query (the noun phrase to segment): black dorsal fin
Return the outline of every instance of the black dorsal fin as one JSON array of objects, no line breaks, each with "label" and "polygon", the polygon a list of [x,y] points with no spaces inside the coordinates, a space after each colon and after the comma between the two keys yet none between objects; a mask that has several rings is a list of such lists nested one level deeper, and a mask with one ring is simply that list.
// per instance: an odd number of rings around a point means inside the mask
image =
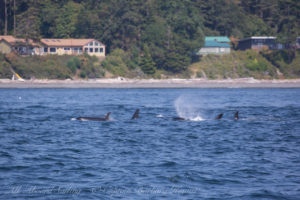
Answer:
[{"label": "black dorsal fin", "polygon": [[109,115],[110,117],[111,112],[108,112],[105,117],[105,120],[108,121],[109,119]]},{"label": "black dorsal fin", "polygon": [[133,115],[131,119],[133,119],[131,120],[135,119],[139,118],[139,109],[137,109]]},{"label": "black dorsal fin", "polygon": [[239,119],[239,111],[237,111],[234,116],[234,119],[237,120]]},{"label": "black dorsal fin", "polygon": [[223,113],[219,114],[216,118],[218,120],[222,118],[223,117]]}]

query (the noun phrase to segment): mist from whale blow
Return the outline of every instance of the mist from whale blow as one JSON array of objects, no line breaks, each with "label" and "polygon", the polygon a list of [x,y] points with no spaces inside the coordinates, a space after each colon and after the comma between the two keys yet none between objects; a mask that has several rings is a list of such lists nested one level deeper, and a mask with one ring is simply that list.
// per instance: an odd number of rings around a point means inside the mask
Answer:
[{"label": "mist from whale blow", "polygon": [[181,95],[175,100],[174,105],[176,112],[178,116],[187,120],[194,121],[201,121],[205,120],[201,115],[200,111],[199,110],[199,106],[198,108],[194,98],[191,97],[193,96],[189,96]]}]

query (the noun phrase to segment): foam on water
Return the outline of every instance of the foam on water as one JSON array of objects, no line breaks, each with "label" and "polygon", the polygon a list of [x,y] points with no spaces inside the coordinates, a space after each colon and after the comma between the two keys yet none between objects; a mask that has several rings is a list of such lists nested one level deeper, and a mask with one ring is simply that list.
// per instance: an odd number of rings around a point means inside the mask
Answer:
[{"label": "foam on water", "polygon": [[191,118],[188,120],[195,121],[204,121],[206,119],[204,119],[200,116],[196,116],[195,118]]}]

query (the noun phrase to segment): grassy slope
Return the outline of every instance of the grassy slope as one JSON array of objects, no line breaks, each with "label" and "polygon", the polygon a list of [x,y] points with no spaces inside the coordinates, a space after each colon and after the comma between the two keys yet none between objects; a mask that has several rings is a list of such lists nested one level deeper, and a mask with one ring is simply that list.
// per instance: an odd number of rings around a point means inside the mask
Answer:
[{"label": "grassy slope", "polygon": [[3,54],[0,54],[0,78],[10,78],[12,77],[12,73],[10,69],[10,65],[9,63],[5,61],[4,56]]},{"label": "grassy slope", "polygon": [[292,56],[291,54],[290,59],[288,55],[288,51],[276,51],[266,52],[262,54],[275,66],[278,67],[285,77],[290,78],[299,78],[300,76],[300,49],[294,52],[291,52]]},{"label": "grassy slope", "polygon": [[228,55],[209,55],[201,57],[199,62],[193,64],[190,68],[192,72],[194,77],[205,77],[209,79],[239,78],[244,77],[253,77],[259,79],[263,79],[278,78],[277,68],[273,65],[265,58],[259,53],[251,50],[246,51],[232,51],[232,53]]},{"label": "grassy slope", "polygon": [[17,56],[14,54],[9,54],[5,56],[2,53],[0,56],[0,78],[11,78],[12,74],[9,68],[11,68],[23,78],[27,79],[34,78],[43,79],[45,78],[52,79],[81,78],[92,78],[103,77],[104,73],[100,65],[101,64],[97,58],[88,56],[82,56],[78,57],[65,55],[65,56],[50,55],[48,56],[29,56],[25,57]]},{"label": "grassy slope", "polygon": [[[12,54],[4,56],[3,54],[0,54],[0,78],[11,78],[12,74],[9,67],[12,68],[25,79],[36,78],[60,79],[71,78],[87,78],[116,77],[121,76],[131,78],[151,78],[143,73],[138,66],[134,67],[130,67],[130,59],[125,52],[119,52],[107,56],[105,60],[101,63],[97,58],[88,56],[82,56],[78,57],[72,56],[38,56],[20,57]],[[165,71],[159,70],[151,77],[158,78],[185,78],[205,77],[209,79],[239,78],[246,77],[253,77],[259,79],[288,78],[300,78],[300,50],[296,51],[291,62],[287,62],[287,52],[281,51],[276,51],[260,53],[250,50],[246,51],[234,51],[229,55],[221,55],[223,56],[211,55],[201,57],[199,62],[194,63],[190,66],[188,71],[180,74],[169,74]]]}]

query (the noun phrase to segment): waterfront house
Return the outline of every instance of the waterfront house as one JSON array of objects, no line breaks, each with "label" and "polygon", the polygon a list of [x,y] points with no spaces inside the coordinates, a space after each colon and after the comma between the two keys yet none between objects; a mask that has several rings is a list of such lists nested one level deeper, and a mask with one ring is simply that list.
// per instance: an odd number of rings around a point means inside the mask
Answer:
[{"label": "waterfront house", "polygon": [[88,55],[100,57],[105,57],[105,45],[104,45],[100,42],[94,39],[41,39],[41,42],[44,47],[43,50],[43,55],[47,54],[51,54],[64,55],[64,54],[71,55],[80,55],[84,53],[87,53]]},{"label": "waterfront house", "polygon": [[41,50],[41,46],[37,43],[35,42],[31,39],[27,39],[15,38],[14,36],[8,35],[4,35],[6,36],[0,36],[0,52],[5,54],[13,52],[17,53],[21,55],[39,55]]},{"label": "waterfront house", "polygon": [[276,42],[276,37],[268,36],[253,36],[255,37],[251,37],[240,40],[239,41],[237,49],[240,50],[245,50],[250,49],[257,50],[259,51],[264,49],[277,50],[283,49],[285,47],[281,44]]},{"label": "waterfront house", "polygon": [[197,55],[202,55],[213,54],[217,55],[230,54],[231,50],[230,41],[228,37],[222,36],[208,36],[210,37],[205,37],[205,43],[203,47],[198,51]]},{"label": "waterfront house", "polygon": [[0,36],[0,52],[4,54],[10,53],[12,51],[12,47],[8,41],[9,39],[9,41],[14,38],[10,38],[13,36]]}]

